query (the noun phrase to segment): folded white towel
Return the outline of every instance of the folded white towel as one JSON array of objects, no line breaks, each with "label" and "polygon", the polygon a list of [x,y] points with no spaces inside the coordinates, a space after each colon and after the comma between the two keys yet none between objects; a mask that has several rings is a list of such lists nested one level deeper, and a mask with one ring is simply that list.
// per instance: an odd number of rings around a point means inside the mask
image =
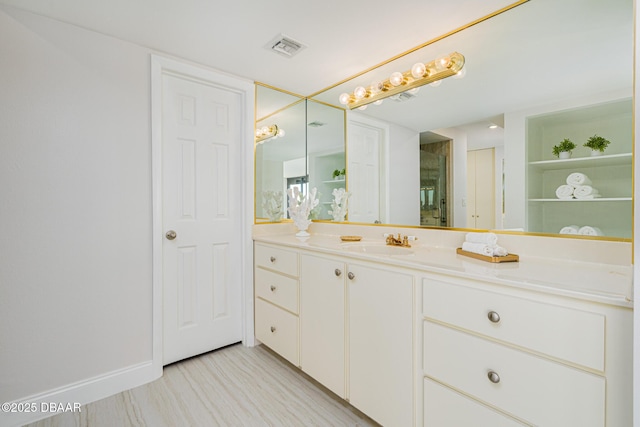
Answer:
[{"label": "folded white towel", "polygon": [[566,183],[575,187],[581,185],[591,185],[591,181],[585,174],[577,172],[574,172],[569,175],[566,180]]},{"label": "folded white towel", "polygon": [[560,199],[572,199],[574,195],[574,193],[575,187],[571,185],[567,184],[564,184],[559,186],[556,190],[556,197]]},{"label": "folded white towel", "polygon": [[475,243],[482,243],[491,246],[496,246],[498,238],[495,233],[489,233],[471,232],[466,234],[465,239],[466,242]]},{"label": "folded white towel", "polygon": [[579,199],[583,199],[600,197],[598,190],[594,188],[590,185],[582,185],[575,188],[574,193],[575,198]]},{"label": "folded white towel", "polygon": [[560,234],[572,234],[576,235],[580,233],[579,232],[580,227],[576,225],[569,225],[571,226],[567,226],[563,227],[560,231]]},{"label": "folded white towel", "polygon": [[582,235],[593,236],[602,236],[603,234],[601,230],[597,227],[588,226],[584,226],[579,229],[579,230],[578,234]]},{"label": "folded white towel", "polygon": [[493,246],[483,243],[463,242],[462,249],[468,252],[476,253],[481,255],[488,256],[493,256]]}]

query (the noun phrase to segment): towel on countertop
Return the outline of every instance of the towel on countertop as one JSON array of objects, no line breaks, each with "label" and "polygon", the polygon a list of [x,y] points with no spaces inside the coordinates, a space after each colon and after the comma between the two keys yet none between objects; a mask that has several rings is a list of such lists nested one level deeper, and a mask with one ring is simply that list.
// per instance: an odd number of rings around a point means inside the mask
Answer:
[{"label": "towel on countertop", "polygon": [[489,233],[471,232],[466,234],[465,241],[471,243],[481,243],[490,246],[496,246],[498,238],[495,233]]},{"label": "towel on countertop", "polygon": [[491,257],[496,256],[504,256],[508,255],[508,251],[504,248],[496,245],[489,245],[482,243],[463,242],[462,249],[468,252],[476,253],[482,255]]},{"label": "towel on countertop", "polygon": [[575,187],[583,185],[591,185],[591,181],[585,174],[577,172],[574,172],[569,175],[566,180],[567,184]]},{"label": "towel on countertop", "polygon": [[584,226],[579,229],[578,234],[582,235],[593,236],[602,236],[603,234],[601,230],[597,227],[588,226]]},{"label": "towel on countertop", "polygon": [[578,199],[591,199],[601,197],[598,190],[594,188],[590,185],[580,185],[575,188],[574,192],[574,196]]},{"label": "towel on countertop", "polygon": [[559,186],[556,190],[556,197],[560,199],[571,199],[574,197],[574,193],[575,187],[571,185],[567,184],[564,184]]},{"label": "towel on countertop", "polygon": [[575,235],[579,234],[579,231],[580,227],[576,225],[569,225],[571,226],[567,226],[563,227],[560,231],[560,234],[571,234]]}]

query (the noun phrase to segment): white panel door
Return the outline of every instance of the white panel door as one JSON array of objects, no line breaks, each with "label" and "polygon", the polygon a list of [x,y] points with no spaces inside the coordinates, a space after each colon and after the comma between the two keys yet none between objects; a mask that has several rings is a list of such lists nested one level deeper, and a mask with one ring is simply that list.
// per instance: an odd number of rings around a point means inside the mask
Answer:
[{"label": "white panel door", "polygon": [[380,216],[380,150],[383,130],[350,120],[348,128],[348,151],[347,155],[348,163],[348,188],[352,195],[349,201],[349,208],[348,217],[349,221],[358,222],[373,223],[377,220],[384,220]]},{"label": "white panel door", "polygon": [[[240,220],[240,143],[241,139],[240,116],[241,100],[239,94],[192,80],[165,74],[163,78],[162,143],[163,232],[165,236],[163,250],[163,363],[167,364],[240,341],[242,337],[240,267],[241,263]],[[166,236],[173,231],[176,237]]]}]

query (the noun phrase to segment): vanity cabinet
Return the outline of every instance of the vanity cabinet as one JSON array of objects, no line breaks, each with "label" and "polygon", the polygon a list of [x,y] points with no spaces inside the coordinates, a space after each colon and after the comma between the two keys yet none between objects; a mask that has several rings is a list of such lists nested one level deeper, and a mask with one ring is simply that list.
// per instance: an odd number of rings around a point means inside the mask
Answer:
[{"label": "vanity cabinet", "polygon": [[298,342],[299,338],[298,299],[299,284],[298,277],[298,256],[296,252],[269,245],[256,244],[254,252],[255,263],[254,276],[255,308],[255,334],[257,339],[297,366],[299,362]]},{"label": "vanity cabinet", "polygon": [[[603,103],[567,110],[551,112],[526,118],[527,170],[527,230],[533,232],[558,233],[563,227],[571,225],[599,227],[606,236],[630,238],[632,221],[632,166],[633,130],[631,98]],[[597,189],[601,197],[593,199],[558,199],[554,191],[561,185],[566,184],[566,177],[573,172],[585,173],[590,179],[593,187]],[[582,146],[594,133],[612,142],[601,156],[591,156],[589,148]],[[556,159],[552,153],[552,148],[567,137],[577,145],[569,159]]]},{"label": "vanity cabinet", "polygon": [[618,338],[630,335],[632,313],[629,309],[540,294],[505,290],[487,283],[433,275],[422,279],[424,405],[424,426],[460,426],[458,417],[445,422],[444,408],[456,413],[469,407],[476,415],[475,425],[492,425],[493,419],[501,420],[497,425],[592,426],[631,425],[631,344]]},{"label": "vanity cabinet", "polygon": [[345,280],[347,276],[346,266],[343,261],[314,255],[301,254],[301,262],[300,323],[301,329],[300,352],[300,365],[302,370],[342,398],[346,398],[346,390],[345,369],[346,363],[345,340],[346,329],[345,316],[346,287]]}]

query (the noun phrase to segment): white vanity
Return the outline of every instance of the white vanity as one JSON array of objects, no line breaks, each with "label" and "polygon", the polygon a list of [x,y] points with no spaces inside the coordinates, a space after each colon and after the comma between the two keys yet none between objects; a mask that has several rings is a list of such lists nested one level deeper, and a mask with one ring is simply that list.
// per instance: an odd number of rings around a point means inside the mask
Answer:
[{"label": "white vanity", "polygon": [[[610,262],[624,242],[597,242],[610,248],[605,263],[553,259],[542,257],[534,236],[499,235],[507,247],[520,250],[520,263],[491,264],[455,254],[455,246],[464,239],[462,232],[313,223],[312,236],[303,241],[294,236],[290,224],[254,227],[255,253],[255,327],[257,339],[383,426],[562,426],[631,426],[632,408],[632,295],[631,266]],[[381,234],[389,231],[416,235],[420,238],[411,249],[387,247]],[[576,242],[589,246],[594,241],[557,239],[558,250],[576,251]],[[360,243],[341,243],[340,234],[359,234],[365,236]]]}]

